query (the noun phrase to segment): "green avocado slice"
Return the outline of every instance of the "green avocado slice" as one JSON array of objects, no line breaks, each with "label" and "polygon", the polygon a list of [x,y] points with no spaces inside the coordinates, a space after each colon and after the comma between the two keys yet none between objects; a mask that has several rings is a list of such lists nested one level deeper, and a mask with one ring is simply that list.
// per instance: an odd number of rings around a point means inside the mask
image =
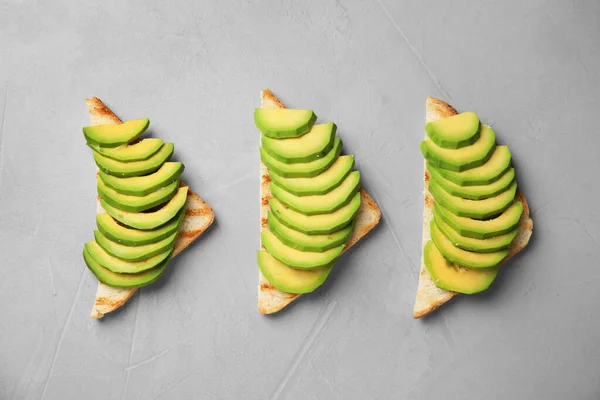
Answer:
[{"label": "green avocado slice", "polygon": [[451,195],[473,200],[481,200],[493,197],[505,191],[513,181],[515,177],[515,173],[514,168],[511,168],[503,174],[501,178],[492,183],[486,185],[470,186],[460,186],[451,181],[446,179],[437,172],[437,169],[430,169],[431,180],[440,186]]},{"label": "green avocado slice", "polygon": [[255,123],[258,128],[265,136],[276,139],[294,137],[298,137],[308,133],[316,121],[317,117],[312,110],[265,108],[257,108],[254,113]]},{"label": "green avocado slice", "polygon": [[442,168],[452,171],[459,172],[483,165],[490,157],[495,146],[495,133],[490,126],[482,125],[479,139],[471,145],[457,149],[446,149],[438,146],[431,140],[426,140],[421,142],[420,149],[426,160],[433,165]]},{"label": "green avocado slice", "polygon": [[474,252],[461,249],[453,244],[442,232],[438,227],[434,219],[432,219],[430,225],[430,230],[431,238],[438,249],[446,259],[457,264],[470,268],[489,268],[498,265],[509,253],[508,249],[484,253]]},{"label": "green avocado slice", "polygon": [[262,135],[262,146],[266,152],[274,158],[285,163],[304,163],[313,161],[323,157],[331,150],[334,144],[335,135],[337,127],[333,122],[329,123],[314,125],[309,132],[299,137],[280,139],[275,139]]},{"label": "green avocado slice", "polygon": [[476,113],[472,112],[466,112],[425,124],[425,130],[429,138],[439,147],[451,149],[457,149],[471,145],[480,137],[480,121]]},{"label": "green avocado slice", "polygon": [[98,263],[84,248],[83,254],[85,262],[87,266],[100,282],[112,287],[125,288],[135,288],[148,285],[156,281],[165,270],[169,262],[169,257],[156,267],[137,273],[128,274],[126,273],[116,273]]},{"label": "green avocado slice", "polygon": [[523,204],[519,201],[515,201],[512,205],[507,208],[503,213],[495,218],[487,220],[479,220],[457,216],[436,202],[434,207],[438,214],[446,223],[463,236],[479,239],[487,239],[507,233],[518,227],[520,218],[523,211]]},{"label": "green avocado slice", "polygon": [[456,246],[465,250],[483,253],[492,252],[508,248],[511,243],[519,232],[521,228],[517,227],[507,233],[486,239],[479,239],[463,236],[446,223],[440,215],[438,209],[434,207],[433,213],[435,222],[444,235]]},{"label": "green avocado slice", "polygon": [[278,160],[274,158],[262,147],[260,147],[261,160],[268,169],[270,174],[272,172],[282,177],[291,178],[313,177],[318,175],[329,168],[338,158],[341,152],[343,145],[341,139],[336,137],[334,141],[334,147],[323,157],[313,161],[304,163],[297,163],[289,164]]},{"label": "green avocado slice", "polygon": [[348,203],[352,198],[354,193],[358,192],[360,181],[360,171],[351,172],[340,186],[323,195],[307,196],[297,196],[290,193],[278,186],[272,181],[270,187],[273,196],[283,204],[292,209],[305,215],[313,215],[331,213],[339,209]]},{"label": "green avocado slice", "polygon": [[148,118],[128,121],[118,125],[110,124],[83,127],[83,132],[86,139],[90,144],[106,147],[117,147],[135,140],[146,131],[150,122]]},{"label": "green avocado slice", "polygon": [[[172,248],[177,237],[178,232],[174,232],[166,238],[157,242],[141,246],[127,246],[110,240],[99,231],[98,230],[94,232],[95,242],[105,251],[111,255],[120,259],[133,262],[138,261],[142,261],[169,250]],[[118,273],[122,271],[114,271]]]},{"label": "green avocado slice", "polygon": [[125,162],[144,160],[148,158],[157,152],[161,148],[164,143],[162,139],[148,138],[140,141],[140,142],[130,145],[125,145],[114,148],[104,147],[89,143],[87,144],[95,151],[109,158],[120,161]]},{"label": "green avocado slice", "polygon": [[340,156],[329,168],[320,174],[309,178],[288,178],[280,176],[273,171],[269,171],[269,175],[272,181],[288,192],[298,196],[302,196],[321,195],[327,193],[336,188],[340,185],[352,170],[354,163],[354,155]]},{"label": "green avocado slice", "polygon": [[97,152],[94,152],[94,159],[98,167],[107,174],[119,177],[132,177],[144,175],[152,173],[158,170],[165,162],[169,160],[173,153],[174,149],[173,143],[164,143],[160,150],[146,160],[126,162],[123,162],[111,159]]},{"label": "green avocado slice", "polygon": [[177,162],[166,162],[161,166],[159,170],[149,175],[136,177],[121,178],[106,174],[102,171],[99,172],[100,179],[109,187],[123,194],[139,196],[144,196],[150,194],[162,187],[166,186],[170,183],[179,179],[184,169],[183,163]]},{"label": "green avocado slice", "polygon": [[100,196],[109,204],[114,207],[125,211],[134,212],[142,212],[169,201],[176,194],[179,184],[179,180],[174,181],[166,186],[144,196],[140,196],[128,195],[120,193],[118,191],[108,187],[99,177],[98,182],[97,189]]},{"label": "green avocado slice", "polygon": [[339,246],[323,252],[308,252],[295,249],[286,245],[282,242],[271,232],[266,230],[261,232],[261,238],[262,244],[271,255],[280,261],[292,268],[305,269],[310,269],[322,267],[332,262],[342,253],[344,246]]},{"label": "green avocado slice", "polygon": [[124,260],[113,255],[108,252],[96,241],[85,243],[84,247],[86,252],[93,257],[93,259],[101,265],[115,273],[134,274],[142,272],[156,267],[170,257],[173,251],[172,247],[145,259],[136,261],[130,260]]},{"label": "green avocado slice", "polygon": [[428,162],[427,168],[431,173],[434,169],[438,174],[458,185],[465,186],[475,186],[491,184],[500,178],[509,169],[511,161],[511,154],[508,146],[496,146],[491,156],[484,165],[460,172],[456,172],[438,168]]},{"label": "green avocado slice", "polygon": [[186,186],[178,189],[177,193],[170,201],[157,211],[144,213],[132,213],[114,208],[105,201],[101,199],[101,205],[108,214],[118,221],[130,227],[145,230],[150,230],[158,227],[166,223],[174,217],[185,205],[187,197],[188,187]]},{"label": "green avocado slice", "polygon": [[492,197],[482,200],[470,200],[451,195],[442,188],[434,181],[430,181],[429,190],[434,197],[435,201],[458,216],[467,217],[484,220],[499,214],[511,205],[515,197],[517,185],[515,180],[508,189],[494,197]]},{"label": "green avocado slice", "polygon": [[143,246],[152,243],[158,242],[166,238],[177,231],[185,215],[185,209],[182,209],[174,218],[164,225],[153,230],[141,230],[129,228],[118,223],[107,213],[97,214],[96,219],[98,230],[106,237],[114,242],[129,246]]},{"label": "green avocado slice", "polygon": [[308,235],[290,228],[286,226],[279,221],[274,213],[269,213],[268,218],[268,226],[272,233],[282,242],[288,246],[303,251],[322,252],[345,244],[353,231],[354,225],[353,222],[341,229],[330,234],[318,235]]},{"label": "green avocado slice", "polygon": [[302,214],[284,206],[281,202],[274,198],[269,201],[270,207],[270,212],[276,214],[279,221],[288,227],[306,234],[330,234],[346,226],[353,220],[361,205],[361,199],[360,192],[357,192],[350,202],[341,208],[329,214],[325,214],[309,216]]},{"label": "green avocado slice", "polygon": [[279,290],[288,293],[299,294],[310,293],[323,284],[333,267],[333,263],[320,268],[305,270],[291,268],[278,260],[266,251],[257,251],[258,265],[262,273],[270,283],[271,283]]},{"label": "green avocado slice", "polygon": [[424,263],[435,285],[442,289],[465,294],[472,294],[484,291],[492,284],[498,273],[499,267],[480,269],[476,269],[466,268],[448,261],[442,254],[436,246],[433,241],[428,241],[424,248]]}]

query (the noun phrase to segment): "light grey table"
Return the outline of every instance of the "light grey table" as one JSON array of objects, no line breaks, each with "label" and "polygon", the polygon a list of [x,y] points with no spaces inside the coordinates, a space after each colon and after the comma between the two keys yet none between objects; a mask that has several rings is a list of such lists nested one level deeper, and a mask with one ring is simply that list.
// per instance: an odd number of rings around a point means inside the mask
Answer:
[{"label": "light grey table", "polygon": [[[0,399],[598,399],[600,395],[600,300],[598,174],[600,170],[598,112],[600,105],[600,3],[596,1],[401,1],[387,0],[293,1],[145,1],[0,1]],[[277,316],[265,317],[256,312],[258,225],[258,136],[251,117],[264,87],[269,87],[292,107],[314,108],[322,120],[336,121],[348,152],[355,154],[364,183],[383,211],[382,223],[362,243],[342,257],[326,285]],[[412,314],[421,251],[422,159],[418,146],[423,134],[425,98],[430,95],[448,100],[460,110],[474,110],[497,131],[500,142],[510,145],[521,186],[530,203],[536,229],[529,249],[505,266],[493,289],[482,295],[458,298],[425,320],[413,321]],[[185,180],[214,207],[217,223],[177,259],[163,279],[138,293],[126,307],[100,321],[88,319],[97,283],[81,261],[82,244],[93,236],[95,204],[94,163],[80,131],[89,121],[84,97],[99,96],[124,119],[149,116],[154,133],[176,143],[176,155],[186,164]]]}]

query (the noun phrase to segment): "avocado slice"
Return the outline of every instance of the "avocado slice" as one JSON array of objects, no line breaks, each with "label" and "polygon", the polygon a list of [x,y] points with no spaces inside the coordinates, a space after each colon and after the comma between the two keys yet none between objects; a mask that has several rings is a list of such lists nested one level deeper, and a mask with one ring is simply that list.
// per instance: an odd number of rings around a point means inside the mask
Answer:
[{"label": "avocado slice", "polygon": [[153,208],[170,200],[176,194],[179,184],[179,180],[174,181],[166,186],[144,196],[138,196],[122,194],[106,185],[99,177],[98,182],[97,189],[100,196],[109,204],[114,207],[125,211],[134,212],[141,212]]},{"label": "avocado slice", "polygon": [[440,215],[439,217],[439,211],[434,207],[433,213],[435,222],[444,235],[456,246],[466,250],[479,252],[481,253],[492,252],[508,248],[510,244],[519,232],[520,228],[517,227],[507,233],[486,239],[479,239],[463,236],[446,223]]},{"label": "avocado slice", "polygon": [[272,233],[282,242],[288,246],[303,251],[311,251],[318,252],[325,251],[338,246],[344,245],[352,233],[354,226],[353,222],[343,228],[330,234],[318,235],[308,235],[290,228],[286,226],[279,221],[274,213],[269,213],[268,220],[268,226]]},{"label": "avocado slice", "polygon": [[302,196],[321,195],[327,193],[340,185],[352,170],[354,163],[354,156],[350,155],[346,155],[338,158],[327,170],[316,176],[311,178],[287,178],[280,176],[275,172],[269,171],[270,179],[280,187],[297,196]]},{"label": "avocado slice", "polygon": [[493,197],[505,191],[513,182],[515,175],[514,168],[509,168],[501,177],[501,178],[490,184],[474,186],[460,186],[451,181],[446,179],[437,172],[437,169],[430,170],[431,177],[431,181],[440,186],[451,195],[473,200],[481,200]]},{"label": "avocado slice", "polygon": [[179,180],[180,176],[184,170],[183,164],[179,162],[166,162],[161,166],[159,170],[151,174],[144,176],[124,178],[117,177],[107,174],[102,171],[99,172],[100,179],[109,187],[123,194],[139,196],[144,196],[152,193],[162,187],[166,186],[171,182]]},{"label": "avocado slice", "polygon": [[144,175],[152,173],[158,170],[165,162],[169,160],[173,153],[174,149],[173,143],[166,143],[153,155],[145,160],[126,162],[117,161],[107,157],[97,152],[94,152],[94,159],[98,167],[103,171],[108,174],[119,177],[131,177]]},{"label": "avocado slice", "polygon": [[176,195],[167,203],[157,211],[144,213],[132,213],[114,208],[105,201],[101,199],[101,205],[106,212],[118,221],[128,226],[142,230],[150,230],[158,227],[166,223],[174,217],[185,205],[187,197],[188,186],[179,188]]},{"label": "avocado slice", "polygon": [[283,138],[298,137],[308,133],[316,121],[317,117],[315,113],[311,110],[264,108],[256,108],[254,115],[255,123],[259,130],[267,137],[278,139]]},{"label": "avocado slice", "polygon": [[308,196],[296,196],[286,191],[272,181],[270,187],[273,196],[283,204],[292,209],[305,215],[313,215],[330,213],[335,211],[347,204],[352,199],[352,195],[358,191],[360,182],[360,171],[355,171],[350,173],[341,185],[327,193],[322,195]]},{"label": "avocado slice", "polygon": [[258,265],[262,273],[267,279],[271,283],[279,290],[287,293],[302,294],[311,292],[323,284],[333,267],[333,263],[320,268],[305,270],[291,268],[278,260],[265,251],[257,251]]},{"label": "avocado slice", "polygon": [[124,260],[112,255],[99,245],[98,241],[92,241],[84,244],[84,250],[98,263],[111,271],[116,273],[133,274],[139,273],[156,267],[165,261],[169,259],[173,251],[172,247],[168,248],[164,251],[156,254],[143,260],[133,261]]},{"label": "avocado slice", "polygon": [[431,238],[438,249],[446,259],[457,264],[470,268],[489,268],[498,265],[509,253],[508,249],[491,252],[483,253],[468,251],[455,246],[442,232],[439,228],[434,219],[432,219],[430,225],[430,230]]},{"label": "avocado slice", "polygon": [[105,213],[97,214],[96,219],[98,230],[106,237],[114,242],[129,246],[143,246],[152,243],[158,242],[166,238],[177,231],[185,215],[185,209],[182,209],[174,218],[164,225],[153,230],[141,230],[129,228],[122,225],[113,219],[110,215]]},{"label": "avocado slice", "polygon": [[343,251],[344,245],[333,248],[323,252],[311,252],[301,251],[286,245],[277,238],[272,232],[266,230],[261,232],[261,238],[262,244],[271,255],[280,261],[292,268],[305,269],[310,269],[322,267],[334,261]]},{"label": "avocado slice", "polygon": [[508,189],[496,196],[481,200],[471,200],[451,195],[443,189],[434,181],[430,181],[429,189],[435,200],[438,203],[456,215],[461,216],[484,220],[499,214],[511,205],[515,197],[517,186],[516,180],[511,184]]},{"label": "avocado slice", "polygon": [[299,213],[285,206],[275,198],[270,199],[270,212],[276,214],[279,221],[288,227],[306,234],[330,234],[346,226],[352,221],[361,205],[361,199],[360,192],[357,192],[350,202],[341,208],[329,214],[325,214],[309,216]]},{"label": "avocado slice", "polygon": [[442,289],[465,294],[473,294],[487,290],[496,277],[499,269],[499,267],[480,269],[474,269],[462,267],[447,260],[432,241],[428,241],[424,248],[424,263],[435,285]]},{"label": "avocado slice", "polygon": [[83,128],[83,132],[86,139],[90,144],[106,147],[117,147],[135,140],[146,131],[150,123],[149,119],[145,118],[143,119],[131,120],[117,125],[109,124],[89,126]]},{"label": "avocado slice", "polygon": [[314,125],[309,132],[299,137],[280,139],[275,139],[262,135],[262,146],[267,153],[277,160],[287,163],[304,163],[313,161],[323,157],[331,150],[334,144],[335,135],[337,127],[333,122],[329,123]]},{"label": "avocado slice", "polygon": [[265,151],[263,147],[260,147],[261,161],[266,165],[269,170],[269,173],[274,173],[282,177],[289,178],[314,177],[326,170],[337,160],[343,147],[341,139],[336,137],[334,141],[334,147],[323,157],[313,161],[304,163],[297,163],[289,164],[278,160],[274,158]]},{"label": "avocado slice", "polygon": [[[166,238],[157,242],[141,246],[128,246],[112,241],[102,234],[100,231],[96,230],[94,233],[95,240],[98,245],[108,253],[113,256],[126,261],[141,261],[162,253],[172,248],[177,237],[178,231],[174,232]],[[118,273],[122,271],[114,271]]]},{"label": "avocado slice", "polygon": [[520,201],[515,201],[500,215],[495,218],[487,220],[479,220],[457,216],[452,213],[443,207],[438,203],[435,204],[435,209],[440,217],[450,226],[456,231],[463,236],[479,239],[487,239],[507,233],[518,227],[519,221],[524,208]]},{"label": "avocado slice", "polygon": [[458,185],[465,186],[476,186],[490,184],[499,179],[509,169],[511,161],[511,154],[508,146],[496,146],[491,156],[484,165],[460,172],[456,172],[438,168],[428,162],[427,168],[431,173],[434,169],[438,174]]},{"label": "avocado slice", "polygon": [[482,125],[480,131],[480,137],[472,145],[456,149],[446,149],[438,146],[431,140],[426,140],[421,142],[420,149],[426,160],[433,165],[442,168],[452,171],[459,172],[483,165],[490,157],[495,146],[495,133],[490,126]]},{"label": "avocado slice", "polygon": [[137,273],[127,274],[129,273],[116,273],[98,263],[84,248],[83,254],[86,265],[96,277],[99,281],[109,286],[123,288],[135,288],[148,285],[156,281],[165,270],[169,262],[169,257],[160,264],[154,268]]},{"label": "avocado slice", "polygon": [[95,151],[109,158],[120,161],[126,162],[144,160],[148,158],[157,152],[161,148],[164,143],[162,139],[150,138],[141,140],[137,143],[130,145],[126,145],[114,148],[103,147],[89,143],[87,144]]},{"label": "avocado slice", "polygon": [[472,144],[479,139],[480,133],[480,121],[476,113],[472,112],[465,112],[453,116],[436,121],[430,122],[425,125],[425,130],[429,138],[439,147],[451,149],[458,149]]}]

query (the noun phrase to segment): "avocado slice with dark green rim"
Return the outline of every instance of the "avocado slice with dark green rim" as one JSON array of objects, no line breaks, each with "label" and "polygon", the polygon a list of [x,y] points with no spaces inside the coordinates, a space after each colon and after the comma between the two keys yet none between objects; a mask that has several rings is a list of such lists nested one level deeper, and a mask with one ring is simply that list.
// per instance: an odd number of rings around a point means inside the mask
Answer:
[{"label": "avocado slice with dark green rim", "polygon": [[268,226],[272,233],[281,241],[288,246],[303,251],[308,251],[319,252],[328,250],[345,244],[353,231],[354,225],[353,221],[345,227],[330,234],[316,235],[308,235],[290,228],[281,223],[277,218],[274,213],[269,213],[268,218]]},{"label": "avocado slice with dark green rim", "polygon": [[286,191],[272,181],[270,186],[271,192],[275,198],[288,207],[296,211],[306,215],[312,215],[332,213],[347,204],[358,190],[360,183],[360,171],[351,172],[340,186],[323,195],[307,196],[297,196]]},{"label": "avocado slice with dark green rim", "polygon": [[104,147],[89,143],[87,144],[95,151],[109,158],[120,161],[125,162],[144,160],[155,154],[160,149],[164,143],[162,139],[150,138],[141,140],[137,143],[130,145],[125,145],[114,148]]},{"label": "avocado slice with dark green rim", "polygon": [[492,219],[486,220],[480,220],[457,216],[436,202],[434,207],[438,214],[446,223],[463,236],[479,239],[486,239],[507,233],[518,227],[520,218],[523,211],[523,204],[519,201],[515,201],[512,205],[507,208],[502,214]]},{"label": "avocado slice with dark green rim", "polygon": [[128,121],[121,124],[115,125],[111,124],[97,125],[84,127],[83,130],[84,135],[87,141],[93,145],[97,145],[105,147],[117,147],[135,140],[146,131],[150,122],[148,118]]},{"label": "avocado slice with dark green rim", "polygon": [[480,121],[476,113],[472,112],[466,112],[436,121],[430,122],[425,125],[425,130],[429,138],[439,147],[451,149],[458,149],[472,144],[479,139],[480,134]]},{"label": "avocado slice with dark green rim", "polygon": [[317,117],[315,113],[311,110],[289,109],[263,108],[257,108],[254,113],[255,123],[259,130],[267,137],[278,139],[283,138],[298,137],[308,133],[316,121]]},{"label": "avocado slice with dark green rim", "polygon": [[438,249],[446,259],[452,262],[468,268],[489,268],[494,267],[500,263],[509,253],[508,249],[484,253],[468,251],[461,249],[453,244],[442,232],[436,224],[433,218],[430,223],[430,230],[431,238]]},{"label": "avocado slice with dark green rim", "polygon": [[288,227],[306,234],[330,234],[348,225],[356,215],[361,205],[361,199],[360,192],[357,192],[349,203],[332,213],[326,214],[308,216],[297,212],[285,206],[275,198],[270,199],[270,212],[277,214],[278,220]]},{"label": "avocado slice with dark green rim", "polygon": [[433,196],[436,203],[438,203],[458,216],[473,218],[482,220],[490,218],[501,213],[513,203],[517,188],[516,180],[503,192],[493,197],[482,200],[470,200],[451,195],[442,188],[436,182],[431,180],[429,186],[429,190]]},{"label": "avocado slice with dark green rim", "polygon": [[515,176],[514,168],[511,168],[503,174],[501,178],[490,184],[474,186],[460,186],[451,181],[446,179],[434,169],[430,170],[431,177],[431,181],[440,186],[447,192],[454,196],[474,200],[481,200],[496,196],[506,190],[513,183]]},{"label": "avocado slice with dark green rim", "polygon": [[333,122],[329,123],[314,125],[309,132],[299,137],[282,139],[275,139],[267,137],[263,133],[261,141],[263,149],[274,158],[285,163],[305,163],[313,161],[323,157],[331,150],[334,144],[335,135],[337,127]]},{"label": "avocado slice with dark green rim", "polygon": [[288,192],[298,196],[308,196],[325,194],[338,187],[344,180],[352,170],[354,163],[354,155],[340,156],[329,168],[317,176],[306,178],[287,178],[280,176],[273,171],[269,171],[269,175],[272,181]]},{"label": "avocado slice with dark green rim", "polygon": [[482,124],[479,139],[471,145],[457,149],[446,149],[438,146],[431,140],[426,140],[421,143],[420,148],[422,153],[427,161],[435,166],[452,171],[459,172],[483,165],[490,157],[495,147],[495,133],[491,127]]},{"label": "avocado slice with dark green rim", "polygon": [[177,194],[171,200],[158,210],[153,212],[139,213],[132,213],[114,208],[105,201],[101,199],[101,205],[106,212],[118,221],[128,226],[142,230],[151,230],[163,225],[173,218],[185,205],[187,197],[188,187],[178,188]]},{"label": "avocado slice with dark green rim", "polygon": [[481,166],[460,172],[456,172],[438,168],[428,162],[426,167],[431,173],[434,169],[438,174],[458,185],[465,186],[475,186],[491,184],[500,178],[510,168],[511,158],[510,149],[506,146],[496,146],[490,158]]},{"label": "avocado slice with dark green rim", "polygon": [[463,236],[446,223],[443,218],[439,215],[439,211],[434,207],[433,213],[435,222],[444,235],[457,247],[470,251],[480,252],[483,253],[507,249],[521,229],[518,226],[507,233],[486,239],[479,239]]},{"label": "avocado slice with dark green rim", "polygon": [[85,262],[87,266],[100,282],[112,287],[125,288],[135,288],[149,285],[158,279],[165,270],[169,262],[169,257],[160,264],[154,268],[146,270],[142,272],[129,274],[125,273],[116,273],[98,263],[84,248],[83,254]]},{"label": "avocado slice with dark green rim", "polygon": [[177,237],[178,231],[174,232],[166,238],[157,242],[141,246],[129,246],[112,241],[97,230],[94,234],[95,239],[99,246],[103,248],[108,253],[113,256],[126,261],[141,261],[162,253],[171,249],[172,248]]},{"label": "avocado slice with dark green rim", "polygon": [[271,255],[280,261],[292,268],[305,269],[310,269],[322,267],[332,262],[342,253],[344,246],[339,246],[323,252],[308,252],[295,249],[286,245],[277,238],[272,232],[266,230],[261,232],[261,238],[262,244]]},{"label": "avocado slice with dark green rim", "polygon": [[115,190],[106,186],[104,182],[99,177],[97,188],[99,195],[109,204],[114,207],[125,211],[134,212],[142,212],[169,201],[176,194],[179,184],[179,180],[174,181],[168,185],[144,196],[138,196],[122,194]]},{"label": "avocado slice with dark green rim", "polygon": [[152,230],[141,230],[129,228],[119,223],[108,214],[104,213],[96,215],[96,221],[98,229],[105,236],[112,241],[129,246],[143,246],[152,243],[158,242],[166,238],[172,234],[178,231],[180,225],[185,215],[185,209],[181,209],[177,215],[164,225]]},{"label": "avocado slice with dark green rim", "polygon": [[466,268],[453,263],[446,259],[438,249],[433,241],[428,241],[425,246],[423,255],[425,265],[432,278],[432,280],[437,287],[446,290],[466,294],[472,294],[484,291],[489,288],[496,277],[500,267],[477,269]]},{"label": "avocado slice with dark green rim", "polygon": [[318,175],[327,170],[338,158],[341,152],[343,145],[341,139],[336,137],[334,141],[334,146],[325,156],[314,161],[303,163],[298,163],[288,164],[278,160],[269,155],[261,146],[260,148],[261,160],[268,169],[270,174],[272,172],[282,177],[290,178],[313,177]]},{"label": "avocado slice with dark green rim", "polygon": [[85,250],[96,262],[115,273],[126,274],[136,274],[157,267],[166,260],[168,260],[172,254],[173,250],[172,248],[168,248],[164,251],[142,260],[134,261],[126,260],[116,257],[108,252],[96,241],[91,241],[84,245]]},{"label": "avocado slice with dark green rim", "polygon": [[160,150],[146,160],[126,162],[123,162],[111,159],[97,152],[94,152],[94,159],[98,167],[107,174],[119,177],[131,177],[140,176],[152,173],[158,170],[165,162],[169,160],[173,153],[174,149],[173,143],[164,143]]},{"label": "avocado slice with dark green rim", "polygon": [[311,269],[307,270],[291,268],[278,260],[266,251],[257,251],[258,265],[262,273],[270,283],[271,283],[279,290],[288,293],[299,294],[310,293],[323,284],[332,269],[334,264],[332,263],[320,268]]},{"label": "avocado slice with dark green rim", "polygon": [[136,177],[122,178],[109,175],[101,171],[99,173],[100,179],[109,187],[123,194],[139,196],[145,196],[175,181],[178,181],[184,169],[183,163],[178,162],[166,162],[161,166],[159,170],[149,175]]}]

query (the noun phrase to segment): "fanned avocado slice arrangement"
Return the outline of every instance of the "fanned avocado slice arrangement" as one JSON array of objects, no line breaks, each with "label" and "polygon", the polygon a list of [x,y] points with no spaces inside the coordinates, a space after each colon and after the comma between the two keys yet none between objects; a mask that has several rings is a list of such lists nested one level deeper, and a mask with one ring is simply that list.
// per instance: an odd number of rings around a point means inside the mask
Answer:
[{"label": "fanned avocado slice arrangement", "polygon": [[255,110],[255,123],[262,133],[260,153],[262,162],[267,168],[271,178],[270,189],[273,196],[269,203],[270,209],[267,219],[269,230],[262,232],[261,240],[265,250],[258,251],[258,265],[264,276],[279,290],[288,293],[301,294],[311,292],[324,283],[337,258],[342,253],[353,230],[356,216],[361,204],[360,188],[360,172],[352,170],[354,166],[354,157],[350,155],[341,156],[342,142],[336,135],[336,125],[332,122],[314,125],[317,118],[313,110],[275,109],[260,108]]},{"label": "fanned avocado slice arrangement", "polygon": [[499,265],[509,254],[509,246],[519,232],[519,220],[523,211],[523,204],[516,198],[517,186],[514,169],[510,167],[511,155],[507,146],[496,146],[494,131],[491,127],[481,124],[476,112],[467,112],[426,124],[425,130],[429,138],[421,143],[421,150],[427,162],[427,168],[430,175],[429,190],[435,202],[430,228],[431,240],[424,245],[424,262],[436,286],[442,289],[467,294],[472,294],[486,290],[493,282],[499,270]]},{"label": "fanned avocado slice arrangement", "polygon": [[95,240],[85,244],[83,254],[87,266],[100,281],[110,286],[122,288],[134,288],[147,285],[155,281],[167,268],[184,214],[188,188],[180,187],[180,176],[184,169],[183,163],[169,162],[174,150],[174,145],[155,138],[139,139],[149,126],[149,119],[139,119],[116,125],[100,125],[84,127],[83,130],[88,146],[94,150],[94,159],[99,169],[98,178],[98,195],[105,213],[96,216],[98,230],[94,232]]}]

